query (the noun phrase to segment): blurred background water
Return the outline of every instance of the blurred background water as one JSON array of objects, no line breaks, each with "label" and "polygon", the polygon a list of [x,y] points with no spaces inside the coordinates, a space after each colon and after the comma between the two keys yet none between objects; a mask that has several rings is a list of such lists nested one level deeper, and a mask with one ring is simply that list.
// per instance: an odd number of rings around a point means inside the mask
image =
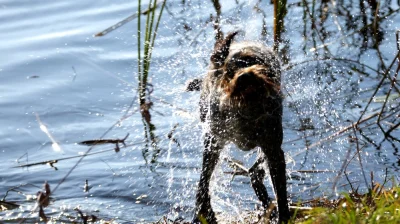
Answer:
[{"label": "blurred background water", "polygon": [[[46,180],[52,188],[57,185],[80,158],[60,161],[54,164],[57,170],[47,165],[13,168],[20,165],[81,155],[89,148],[75,143],[98,138],[126,113],[133,115],[124,120],[106,135],[106,139],[120,139],[131,133],[125,144],[135,144],[114,153],[114,145],[98,145],[90,152],[111,151],[86,157],[52,195],[51,205],[45,209],[46,215],[60,221],[73,220],[77,215],[76,208],[105,220],[113,220],[119,223],[148,223],[166,216],[172,220],[182,217],[189,220],[194,210],[194,197],[201,168],[202,134],[197,108],[199,92],[184,92],[187,80],[202,76],[207,70],[209,56],[215,42],[211,16],[217,14],[212,1],[193,0],[167,1],[154,48],[149,80],[153,90],[150,96],[153,103],[151,112],[160,154],[142,144],[144,139],[143,124],[137,103],[137,19],[102,37],[94,37],[95,34],[137,12],[137,1],[46,1],[2,0],[0,4],[0,103],[0,162],[0,196],[5,196],[8,189],[20,186],[6,196],[6,200],[22,206],[16,210],[0,211],[0,222],[17,222],[23,218],[28,222],[39,221],[37,214],[30,214],[36,203],[32,198]],[[337,192],[349,190],[349,183],[364,190],[371,184],[370,172],[374,172],[375,181],[383,181],[385,177],[398,179],[400,161],[398,128],[390,132],[392,139],[385,136],[375,123],[377,116],[361,125],[361,131],[349,128],[338,136],[332,134],[347,127],[358,120],[385,71],[393,77],[398,66],[388,67],[398,52],[395,34],[400,25],[399,6],[396,1],[386,1],[378,6],[380,18],[375,36],[368,30],[365,34],[363,27],[374,22],[374,8],[366,3],[364,12],[354,1],[288,1],[281,51],[285,99],[284,120],[284,148],[287,158],[289,178],[288,189],[293,201],[305,201],[318,196],[337,196]],[[228,161],[240,160],[249,168],[257,154],[241,152],[230,144],[226,149],[213,181],[213,205],[216,211],[236,215],[243,209],[251,210],[259,204],[246,176],[232,176]],[[241,29],[238,40],[261,41],[272,46],[273,6],[269,1],[232,1],[221,1],[222,15],[220,25],[224,33]],[[391,115],[380,123],[387,130],[399,123],[399,93],[393,90],[381,116]],[[380,111],[390,88],[390,81],[385,80],[363,118]],[[51,139],[41,130],[36,113],[60,146],[62,151],[53,150]],[[343,164],[347,164],[349,182],[343,175]],[[86,179],[91,187],[88,193],[82,190]],[[356,145],[360,148],[361,168]],[[273,191],[267,178],[268,190]]]}]

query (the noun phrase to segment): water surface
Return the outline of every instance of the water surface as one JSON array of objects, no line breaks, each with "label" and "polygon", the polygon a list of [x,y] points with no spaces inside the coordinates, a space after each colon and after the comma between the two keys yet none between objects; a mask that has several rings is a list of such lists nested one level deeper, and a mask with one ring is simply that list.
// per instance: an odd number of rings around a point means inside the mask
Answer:
[{"label": "water surface", "polygon": [[[197,111],[198,93],[184,92],[186,80],[202,76],[206,72],[208,59],[215,41],[210,16],[216,12],[210,1],[168,1],[156,41],[150,73],[150,81],[154,88],[152,117],[161,150],[156,163],[148,164],[155,152],[150,147],[147,152],[144,144],[132,145],[115,154],[113,145],[96,146],[92,151],[111,150],[103,153],[86,157],[65,181],[59,183],[79,159],[62,160],[55,164],[57,170],[46,164],[27,168],[11,168],[19,165],[80,155],[89,148],[76,142],[99,138],[128,111],[132,115],[113,128],[105,137],[111,139],[122,138],[130,132],[127,144],[141,143],[144,139],[143,126],[137,103],[130,107],[137,94],[137,20],[133,21],[100,38],[93,35],[137,12],[137,3],[133,1],[5,1],[0,2],[0,72],[2,79],[0,86],[0,136],[3,140],[0,144],[0,195],[4,195],[9,188],[21,185],[16,192],[10,192],[6,200],[23,205],[18,209],[0,212],[0,220],[7,222],[14,220],[38,221],[38,214],[30,214],[36,201],[26,199],[35,194],[46,180],[52,188],[60,184],[59,188],[53,193],[51,205],[45,209],[45,214],[61,221],[77,218],[76,208],[105,220],[114,220],[119,223],[153,222],[166,215],[173,220],[179,217],[190,219],[194,208],[194,196],[201,166],[202,134]],[[356,121],[379,81],[378,73],[359,64],[333,60],[314,60],[323,57],[352,59],[378,70],[381,66],[376,49],[360,47],[362,34],[345,29],[347,21],[334,15],[341,8],[328,4],[327,20],[318,19],[317,28],[325,35],[311,31],[310,18],[303,19],[305,7],[290,0],[285,20],[287,32],[283,35],[286,42],[282,44],[290,63],[282,65],[285,70],[283,79],[285,95],[284,123],[285,135],[283,148],[287,155],[289,179],[288,189],[293,201],[305,201],[317,196],[336,196],[333,185],[341,192],[349,189],[348,181],[342,176],[336,178],[344,161],[352,159],[347,167],[352,185],[366,188],[362,170],[368,175],[368,185],[371,171],[377,181],[382,181],[386,176],[398,178],[400,156],[398,152],[399,143],[395,141],[384,141],[380,130],[374,125],[362,128],[369,141],[360,134],[362,169],[356,155],[355,136],[351,129],[338,137],[313,147],[318,142]],[[252,209],[259,204],[251,188],[248,177],[227,175],[223,172],[231,171],[226,160],[239,159],[249,168],[257,154],[240,152],[232,144],[225,150],[213,181],[213,205],[216,211],[237,215],[240,209]],[[272,25],[273,7],[269,2],[245,1],[223,1],[221,26],[223,31],[242,30],[238,40],[252,40],[272,44]],[[395,31],[399,29],[400,21],[398,14],[392,14],[380,23],[384,36],[379,49],[387,68],[396,54]],[[36,113],[59,145],[62,151],[55,151],[49,138],[40,128]],[[381,109],[382,103],[377,100],[368,109],[367,116]],[[376,96],[384,97],[391,85],[385,84]],[[309,8],[322,15],[324,4],[313,7],[309,2]],[[388,117],[385,127],[398,123],[398,117]],[[388,103],[388,110],[398,108],[399,98]],[[175,127],[173,137],[179,141],[179,146],[166,136]],[[344,4],[355,15],[361,14],[345,0]],[[82,190],[86,179],[91,187],[88,193]],[[390,13],[386,5],[382,5],[382,13]],[[392,10],[398,10],[398,4],[390,3]],[[394,130],[391,135],[399,137],[399,130]],[[273,192],[270,183],[266,180],[269,192]],[[311,170],[327,172],[304,173]],[[261,32],[264,24],[268,32]],[[256,4],[261,10],[255,10]]]}]

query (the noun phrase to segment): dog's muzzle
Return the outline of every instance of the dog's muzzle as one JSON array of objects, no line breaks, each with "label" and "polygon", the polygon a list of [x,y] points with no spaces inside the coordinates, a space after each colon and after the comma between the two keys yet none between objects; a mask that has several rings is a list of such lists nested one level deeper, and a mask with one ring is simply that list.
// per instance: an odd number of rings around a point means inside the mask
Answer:
[{"label": "dog's muzzle", "polygon": [[237,96],[246,98],[247,97],[252,97],[256,94],[263,94],[265,91],[265,84],[264,86],[265,81],[261,78],[256,75],[252,72],[244,72],[246,73],[238,74],[231,82],[231,97],[233,97]]},{"label": "dog's muzzle", "polygon": [[238,91],[244,91],[248,88],[252,88],[250,87],[256,86],[257,82],[259,82],[259,80],[253,75],[255,74],[249,73],[244,73],[240,75],[239,75],[237,79],[236,78],[236,83],[235,90]]}]

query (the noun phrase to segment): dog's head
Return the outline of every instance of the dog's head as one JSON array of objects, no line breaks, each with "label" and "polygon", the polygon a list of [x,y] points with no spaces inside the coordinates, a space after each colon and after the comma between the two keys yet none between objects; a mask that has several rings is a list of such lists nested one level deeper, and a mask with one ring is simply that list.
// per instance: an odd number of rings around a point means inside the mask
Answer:
[{"label": "dog's head", "polygon": [[211,57],[211,67],[214,72],[212,75],[218,80],[219,89],[222,90],[222,104],[228,104],[231,106],[245,106],[252,102],[256,102],[271,97],[275,98],[280,97],[280,67],[278,59],[270,49],[259,43],[250,42],[232,43],[233,39],[238,32],[230,33],[224,40],[218,42],[215,46],[214,51]]}]

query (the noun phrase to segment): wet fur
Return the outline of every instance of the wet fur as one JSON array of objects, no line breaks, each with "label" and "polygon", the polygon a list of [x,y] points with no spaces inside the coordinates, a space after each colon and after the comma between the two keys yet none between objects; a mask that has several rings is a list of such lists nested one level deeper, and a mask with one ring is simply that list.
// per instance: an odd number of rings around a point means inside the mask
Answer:
[{"label": "wet fur", "polygon": [[284,154],[281,148],[283,135],[282,128],[282,97],[280,89],[280,64],[273,51],[261,44],[250,42],[232,43],[236,33],[231,33],[223,40],[216,44],[211,59],[211,63],[208,73],[202,82],[200,102],[200,112],[201,120],[204,124],[204,142],[203,165],[196,200],[196,214],[193,222],[196,223],[204,219],[210,224],[217,222],[211,206],[209,187],[210,179],[217,163],[220,152],[227,143],[234,142],[241,150],[250,150],[260,146],[262,154],[250,170],[251,184],[264,208],[268,208],[271,201],[263,183],[265,172],[262,165],[267,161],[278,202],[279,222],[286,222],[289,218],[289,213],[286,189],[286,178]]}]

